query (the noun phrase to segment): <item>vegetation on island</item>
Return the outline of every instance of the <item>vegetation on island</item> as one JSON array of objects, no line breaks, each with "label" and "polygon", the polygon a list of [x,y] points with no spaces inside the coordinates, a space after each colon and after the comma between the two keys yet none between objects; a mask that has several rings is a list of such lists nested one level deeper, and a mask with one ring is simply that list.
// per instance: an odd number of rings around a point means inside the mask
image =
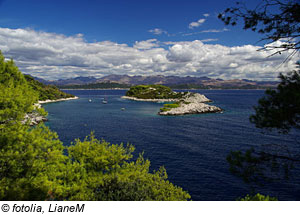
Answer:
[{"label": "vegetation on island", "polygon": [[178,102],[171,104],[164,104],[163,108],[160,108],[160,111],[163,112],[171,110],[173,108],[175,108],[180,107],[180,103]]},{"label": "vegetation on island", "polygon": [[51,100],[55,100],[59,99],[75,97],[73,95],[66,93],[60,90],[56,86],[52,85],[46,85],[36,80],[32,77],[29,75],[24,75],[25,78],[28,84],[34,91],[38,93],[38,100],[40,101]]},{"label": "vegetation on island", "polygon": [[131,87],[126,93],[126,96],[131,97],[133,97],[139,99],[180,99],[184,97],[188,92],[176,92],[172,91],[172,89],[166,86],[160,85],[139,85]]},{"label": "vegetation on island", "polygon": [[59,139],[57,134],[41,123],[33,128],[20,122],[26,113],[32,111],[34,103],[39,100],[40,92],[33,87],[17,68],[12,60],[6,62],[0,51],[0,200],[91,200],[190,200],[190,196],[187,192],[168,181],[166,170],[162,167],[154,172],[150,171],[150,161],[143,158],[142,153],[137,159],[133,158],[134,147],[130,144],[111,144],[103,140],[97,140],[92,133],[83,140],[76,139],[71,145],[67,143],[63,144]]}]

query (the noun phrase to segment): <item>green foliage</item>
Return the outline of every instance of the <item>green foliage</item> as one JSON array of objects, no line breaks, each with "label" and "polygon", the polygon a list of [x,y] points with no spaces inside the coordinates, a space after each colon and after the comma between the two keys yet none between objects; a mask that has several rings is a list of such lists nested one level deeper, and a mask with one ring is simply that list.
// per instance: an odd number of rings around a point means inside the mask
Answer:
[{"label": "green foliage", "polygon": [[175,200],[185,200],[190,199],[190,195],[180,188],[175,186],[167,180],[166,170],[162,168],[150,174],[150,161],[144,159],[141,154],[135,161],[132,159],[134,148],[132,145],[128,144],[113,145],[103,140],[99,141],[92,134],[83,141],[77,140],[70,147],[64,147],[57,137],[56,133],[52,132],[45,126],[40,126],[30,129],[24,125],[19,124],[8,127],[0,133],[0,140],[2,144],[0,150],[0,200],[44,200],[48,199],[59,200]]},{"label": "green foliage", "polygon": [[300,129],[300,70],[292,72],[287,75],[280,75],[281,82],[278,86],[276,90],[267,90],[264,97],[259,100],[259,105],[255,109],[255,115],[250,116],[250,121],[255,124],[259,128],[265,128],[270,129],[277,128],[280,132],[287,133],[292,128]]},{"label": "green foliage", "polygon": [[63,188],[63,180],[65,169],[65,163],[66,157],[63,153],[64,148],[62,144],[58,139],[57,135],[44,126],[38,126],[30,130],[27,125],[21,125],[19,122],[14,124],[6,125],[6,127],[0,130],[0,197],[1,200],[44,200],[48,198],[50,193],[55,192],[60,192]]},{"label": "green foliage", "polygon": [[158,171],[153,173],[149,173],[150,161],[144,159],[142,155],[135,161],[132,160],[134,147],[128,143],[125,147],[123,144],[117,145],[113,145],[103,140],[99,141],[92,134],[83,141],[76,140],[74,144],[68,148],[68,152],[71,163],[71,170],[68,179],[71,185],[67,198],[70,200],[104,200],[108,201],[115,200],[186,200],[191,197],[181,189],[168,182],[166,172],[163,167]]},{"label": "green foliage", "polygon": [[183,97],[186,93],[177,93],[172,91],[171,88],[161,85],[136,85],[138,86],[131,87],[129,91],[126,92],[126,96],[133,97],[140,99],[179,99]]},{"label": "green foliage", "polygon": [[32,77],[29,75],[24,75],[24,76],[27,81],[29,85],[34,91],[38,93],[39,99],[40,101],[51,100],[55,100],[65,98],[75,97],[73,95],[63,92],[53,85],[46,85],[36,80]]},{"label": "green foliage", "polygon": [[176,108],[180,106],[179,103],[174,103],[172,104],[164,104],[164,107],[169,108]]},{"label": "green foliage", "polygon": [[19,120],[23,118],[25,113],[29,112],[33,110],[33,105],[38,99],[36,92],[33,91],[27,83],[23,75],[14,64],[13,60],[8,61],[4,61],[4,57],[0,51],[0,124],[9,121],[15,120]]},{"label": "green foliage", "polygon": [[176,103],[168,104],[164,104],[164,107],[159,109],[161,110],[159,111],[163,112],[171,110],[173,108],[175,108],[180,107],[180,103],[178,102]]},{"label": "green foliage", "polygon": [[247,195],[243,198],[238,199],[238,201],[277,201],[279,200],[275,197],[266,196],[258,193],[257,194],[252,196],[248,194],[249,195]]}]

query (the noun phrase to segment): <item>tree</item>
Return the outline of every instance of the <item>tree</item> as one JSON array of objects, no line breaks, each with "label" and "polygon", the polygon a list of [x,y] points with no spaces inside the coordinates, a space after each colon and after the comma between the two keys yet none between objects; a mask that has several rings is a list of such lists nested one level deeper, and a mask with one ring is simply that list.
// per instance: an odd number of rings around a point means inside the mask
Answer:
[{"label": "tree", "polygon": [[57,134],[51,131],[45,126],[41,125],[30,129],[28,125],[23,125],[20,123],[15,121],[15,123],[8,125],[0,131],[0,200],[45,200],[54,192],[63,192],[64,188],[64,180],[67,157],[64,154],[64,147],[58,138]]},{"label": "tree", "polygon": [[[274,54],[281,54],[282,52],[293,51],[286,60],[288,60],[294,55],[299,52],[300,46],[299,38],[300,36],[300,6],[299,1],[289,0],[291,1],[275,0],[264,0],[254,9],[248,9],[243,3],[237,3],[236,7],[227,8],[223,13],[219,14],[219,18],[227,25],[236,25],[238,20],[242,19],[244,23],[244,29],[249,29],[264,35],[261,41],[274,42],[270,45],[265,45],[263,49],[271,49],[275,51]],[[275,129],[280,133],[287,134],[293,129],[299,130],[300,126],[300,73],[299,64],[297,70],[289,73],[286,75],[280,74],[281,81],[276,90],[267,90],[264,97],[259,100],[258,106],[255,107],[255,114],[250,117],[250,121],[255,124],[258,128],[270,130]],[[246,183],[254,182],[262,185],[266,181],[277,179],[289,179],[289,171],[295,164],[300,162],[300,156],[296,154],[292,154],[288,147],[283,144],[279,145],[271,144],[264,144],[261,149],[250,149],[245,152],[238,151],[232,152],[227,156],[227,160],[230,166],[230,171],[235,174],[242,177]],[[250,201],[250,197],[245,199]],[[293,147],[297,147],[296,143]],[[275,42],[282,41],[279,43]]]},{"label": "tree", "polygon": [[258,193],[256,195],[250,196],[252,195],[247,195],[243,198],[237,199],[240,201],[278,201],[278,199],[274,197],[266,196],[262,195]]},{"label": "tree", "polygon": [[228,8],[222,13],[217,16],[227,25],[235,26],[240,19],[244,20],[243,21],[243,28],[253,30],[251,31],[257,32],[265,36],[261,39],[267,43],[280,41],[283,43],[272,43],[266,46],[262,49],[271,49],[275,51],[274,54],[280,54],[286,51],[292,50],[290,57],[295,54],[300,48],[300,40],[299,42],[300,34],[300,6],[299,1],[295,0],[264,0],[253,9],[249,9],[242,2],[237,2],[237,6]]},{"label": "tree", "polygon": [[291,128],[300,129],[300,64],[298,64],[298,71],[291,72],[286,75],[280,74],[279,79],[280,77],[281,81],[276,90],[267,90],[264,97],[259,100],[259,105],[255,107],[256,114],[250,117],[250,121],[256,125],[256,127],[261,128],[276,129],[280,132],[284,133],[288,133]]},{"label": "tree", "polygon": [[92,134],[83,141],[77,139],[71,146],[67,148],[70,162],[70,166],[68,167],[67,178],[69,188],[66,196],[62,196],[62,199],[75,200],[104,200],[108,201],[117,200],[134,200],[138,201],[145,200],[186,200],[190,198],[189,194],[171,183],[167,179],[166,170],[162,167],[157,171],[150,173],[150,160],[145,160],[141,154],[136,160],[132,160],[134,147],[128,143],[125,147],[123,144],[117,145],[113,145],[103,140],[99,141]]},{"label": "tree", "polygon": [[24,77],[15,65],[13,60],[7,61],[3,60],[5,59],[0,50],[0,127],[1,129],[1,124],[8,121],[19,120],[23,118],[25,114],[33,110],[33,104],[38,101],[37,93],[30,88],[27,83]]}]

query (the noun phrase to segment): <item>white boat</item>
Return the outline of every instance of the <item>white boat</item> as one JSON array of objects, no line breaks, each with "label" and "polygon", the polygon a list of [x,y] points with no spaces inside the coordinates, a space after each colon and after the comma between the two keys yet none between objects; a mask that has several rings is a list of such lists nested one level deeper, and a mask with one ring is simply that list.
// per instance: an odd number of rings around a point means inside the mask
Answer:
[{"label": "white boat", "polygon": [[108,103],[106,99],[103,99],[102,103],[105,104],[107,104]]}]

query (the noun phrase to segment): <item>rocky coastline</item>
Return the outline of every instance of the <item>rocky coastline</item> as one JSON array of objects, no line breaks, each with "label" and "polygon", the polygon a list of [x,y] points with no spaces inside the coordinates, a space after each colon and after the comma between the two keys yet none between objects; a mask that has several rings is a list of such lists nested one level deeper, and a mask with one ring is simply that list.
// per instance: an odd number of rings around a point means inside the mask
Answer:
[{"label": "rocky coastline", "polygon": [[179,99],[141,99],[133,97],[125,96],[124,96],[120,98],[127,99],[137,101],[156,102],[160,103],[169,102],[175,102],[180,106],[173,108],[171,108],[167,110],[160,110],[157,115],[164,115],[162,116],[171,115],[182,115],[191,114],[212,113],[218,113],[224,111],[220,108],[212,105],[205,104],[212,101],[209,99],[204,95],[197,93],[191,93],[189,92],[183,97]]},{"label": "rocky coastline", "polygon": [[179,107],[175,108],[171,108],[170,110],[166,111],[161,111],[157,114],[162,115],[179,115],[194,114],[211,113],[215,113],[222,112],[222,109],[218,107],[211,105],[206,104],[201,102],[195,102],[193,103],[186,104],[182,103]]},{"label": "rocky coastline", "polygon": [[29,125],[33,126],[38,124],[40,123],[48,120],[47,118],[36,111],[36,109],[41,108],[41,105],[47,103],[51,103],[65,101],[77,99],[79,98],[75,96],[76,97],[65,98],[54,100],[37,101],[39,102],[35,104],[34,105],[35,110],[33,112],[25,114],[24,119],[22,121],[23,124],[27,123],[29,120]]},{"label": "rocky coastline", "polygon": [[24,124],[28,122],[30,126],[33,126],[45,121],[49,120],[44,116],[35,111],[30,113],[25,114],[23,121],[22,119],[22,124]]}]

